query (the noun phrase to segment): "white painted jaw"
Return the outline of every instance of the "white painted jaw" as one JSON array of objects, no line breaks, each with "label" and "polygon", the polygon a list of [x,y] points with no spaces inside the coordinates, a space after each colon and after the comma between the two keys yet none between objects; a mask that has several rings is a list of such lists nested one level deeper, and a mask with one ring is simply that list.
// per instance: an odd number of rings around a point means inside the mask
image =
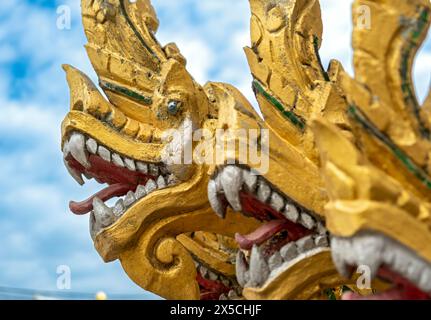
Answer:
[{"label": "white painted jaw", "polygon": [[364,232],[351,238],[346,238],[334,237],[331,242],[332,254],[334,262],[340,274],[350,278],[352,267],[365,266],[370,268],[372,280],[378,276],[379,269],[383,266],[400,275],[425,293],[428,293],[431,297],[431,264],[415,254],[413,251],[391,238],[376,232]]},{"label": "white painted jaw", "polygon": [[254,245],[250,253],[239,250],[236,261],[236,271],[239,284],[244,287],[260,288],[266,285],[297,262],[307,258],[324,250],[329,250],[329,244],[328,233],[322,221],[315,215],[301,207],[273,187],[261,176],[253,175],[249,169],[237,166],[227,166],[222,168],[216,177],[209,182],[208,193],[209,200],[216,214],[222,218],[225,217],[227,206],[231,206],[236,211],[242,213],[243,208],[241,202],[240,193],[245,192],[251,195],[260,202],[270,207],[281,214],[284,219],[301,226],[310,231],[311,234],[285,245],[270,256],[264,256],[262,246]]}]

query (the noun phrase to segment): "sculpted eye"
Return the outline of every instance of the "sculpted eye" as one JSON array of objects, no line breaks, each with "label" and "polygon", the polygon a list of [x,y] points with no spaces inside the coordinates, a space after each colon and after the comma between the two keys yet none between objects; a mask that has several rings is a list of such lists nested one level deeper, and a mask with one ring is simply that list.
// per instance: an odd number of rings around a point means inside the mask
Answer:
[{"label": "sculpted eye", "polygon": [[174,100],[170,100],[172,101],[169,101],[167,109],[168,109],[169,114],[174,115],[176,115],[179,111],[181,107],[181,102]]}]

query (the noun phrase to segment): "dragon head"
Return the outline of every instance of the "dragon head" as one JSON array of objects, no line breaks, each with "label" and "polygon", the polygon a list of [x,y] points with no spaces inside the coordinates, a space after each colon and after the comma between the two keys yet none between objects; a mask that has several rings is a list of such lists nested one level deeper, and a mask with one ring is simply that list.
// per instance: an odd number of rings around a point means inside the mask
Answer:
[{"label": "dragon head", "polygon": [[[430,157],[431,146],[430,135],[430,96],[422,107],[416,98],[412,77],[412,67],[415,56],[428,31],[431,21],[431,5],[428,0],[402,1],[368,1],[356,0],[355,8],[365,5],[369,7],[372,19],[372,29],[355,27],[353,35],[355,54],[355,79],[343,74],[342,86],[347,95],[350,119],[354,135],[348,138],[337,128],[323,119],[316,120],[313,126],[322,160],[322,170],[330,199],[325,209],[329,229],[333,236],[332,247],[334,261],[341,274],[348,278],[359,266],[362,273],[371,279],[379,279],[387,283],[384,288],[372,286],[375,294],[366,299],[429,299],[431,295],[431,196]],[[349,293],[345,299],[361,299],[357,295]]]},{"label": "dragon head", "polygon": [[[350,283],[338,275],[331,260],[328,233],[325,227],[324,207],[328,199],[319,169],[319,159],[314,134],[310,127],[311,119],[318,116],[323,117],[340,129],[347,135],[351,134],[346,112],[347,104],[339,83],[342,66],[336,61],[332,61],[328,71],[323,68],[319,55],[322,33],[320,2],[313,0],[279,1],[251,0],[251,47],[245,50],[254,79],[253,86],[264,120],[263,126],[268,132],[268,145],[267,152],[269,163],[266,171],[249,163],[219,167],[209,186],[209,196],[212,206],[219,216],[224,217],[226,208],[231,208],[247,217],[251,217],[263,223],[249,235],[237,231],[236,239],[241,249],[236,260],[237,278],[240,284],[245,287],[243,294],[247,299],[301,299],[320,298],[323,290]],[[236,154],[232,154],[235,163],[241,163]]]},{"label": "dragon head", "polygon": [[[88,40],[87,53],[98,76],[103,95],[87,76],[70,66],[64,66],[71,92],[71,108],[62,125],[62,146],[66,168],[79,184],[84,184],[83,176],[108,186],[85,201],[70,203],[71,211],[79,215],[89,214],[91,234],[97,250],[103,259],[108,262],[119,259],[130,278],[144,288],[166,298],[183,299],[199,299],[199,284],[194,259],[217,271],[229,275],[226,270],[218,270],[219,261],[225,261],[225,255],[207,262],[210,256],[197,253],[207,251],[205,245],[191,245],[195,238],[184,240],[190,232],[206,231],[232,238],[238,228],[245,232],[256,225],[255,221],[240,218],[230,212],[227,223],[213,215],[206,195],[207,185],[215,166],[188,161],[187,156],[203,144],[212,145],[212,136],[202,136],[197,140],[192,138],[197,129],[206,129],[211,133],[218,127],[220,114],[229,119],[227,126],[234,128],[244,125],[251,127],[258,126],[252,108],[234,87],[220,84],[199,85],[186,70],[186,61],[174,43],[162,47],[154,37],[159,23],[149,0],[128,1],[120,0],[83,0],[81,4],[84,29]],[[112,208],[107,202],[114,198],[119,198]],[[219,249],[211,247],[211,252]]]}]

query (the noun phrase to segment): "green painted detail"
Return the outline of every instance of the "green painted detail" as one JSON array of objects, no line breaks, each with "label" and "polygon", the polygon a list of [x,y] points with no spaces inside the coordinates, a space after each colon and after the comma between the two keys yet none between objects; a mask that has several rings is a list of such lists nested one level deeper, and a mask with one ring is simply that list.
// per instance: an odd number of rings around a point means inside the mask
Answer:
[{"label": "green painted detail", "polygon": [[399,69],[402,81],[402,88],[404,102],[411,108],[418,122],[421,134],[423,138],[430,139],[431,133],[422,120],[420,114],[421,107],[417,101],[411,80],[410,73],[410,62],[414,53],[415,53],[417,48],[420,44],[418,41],[427,30],[427,25],[428,27],[430,13],[427,8],[423,8],[419,14],[416,24],[412,26],[411,31],[402,52],[401,64]]},{"label": "green painted detail", "polygon": [[360,110],[354,105],[350,105],[348,110],[348,114],[366,130],[377,139],[387,146],[391,151],[411,173],[423,183],[427,188],[431,189],[431,177],[422,169],[403,151],[388,137],[374,126]]},{"label": "green painted detail", "polygon": [[293,112],[286,110],[285,109],[284,105],[276,98],[267,92],[261,83],[255,79],[253,82],[253,88],[256,94],[260,94],[261,95],[270,103],[275,107],[294,125],[301,130],[305,130],[306,126],[306,122]]},{"label": "green painted detail", "polygon": [[320,42],[319,37],[315,36],[313,38],[313,42],[315,53],[317,58],[325,81],[329,82],[330,80],[328,73],[325,71],[319,52],[319,48]]},{"label": "green painted detail", "polygon": [[150,97],[146,97],[136,92],[121,86],[104,81],[100,81],[100,84],[102,88],[106,89],[127,97],[133,100],[143,104],[146,105],[150,105],[152,104],[152,100]]}]

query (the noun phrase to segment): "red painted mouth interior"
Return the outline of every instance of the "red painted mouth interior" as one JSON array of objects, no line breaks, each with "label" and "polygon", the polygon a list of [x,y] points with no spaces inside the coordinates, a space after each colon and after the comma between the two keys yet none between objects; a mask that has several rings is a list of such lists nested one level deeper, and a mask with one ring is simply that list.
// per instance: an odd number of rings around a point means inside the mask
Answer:
[{"label": "red painted mouth interior", "polygon": [[275,210],[270,206],[261,202],[253,195],[245,192],[241,192],[240,196],[244,215],[256,218],[261,221],[267,221],[263,225],[253,232],[247,235],[243,235],[237,234],[235,238],[241,249],[247,250],[251,250],[254,245],[258,245],[259,246],[265,243],[264,254],[266,255],[270,255],[280,249],[289,242],[295,241],[314,233],[301,225],[293,222],[287,219],[279,212]]},{"label": "red painted mouth interior", "polygon": [[227,295],[231,289],[223,284],[222,282],[218,281],[214,281],[207,279],[203,278],[198,272],[197,277],[197,281],[199,285],[200,289],[200,300],[219,300],[219,298],[222,294],[226,294]]},{"label": "red painted mouth interior", "polygon": [[100,156],[90,155],[88,160],[90,164],[89,169],[83,166],[70,155],[66,159],[70,167],[80,173],[94,177],[99,184],[107,184],[109,186],[85,200],[80,202],[71,201],[69,205],[70,209],[74,214],[81,215],[89,213],[93,208],[93,200],[96,196],[105,202],[115,197],[120,197],[125,195],[130,191],[135,191],[138,185],[145,185],[149,179],[155,179],[155,177],[138,172],[134,172],[127,169],[119,167],[111,163],[104,160]]},{"label": "red painted mouth interior", "polygon": [[343,300],[430,300],[431,298],[428,294],[420,290],[417,286],[413,284],[408,280],[402,276],[386,267],[382,266],[379,270],[378,277],[383,280],[393,284],[392,288],[386,291],[368,296],[364,297],[356,293],[350,292],[343,294]]}]

